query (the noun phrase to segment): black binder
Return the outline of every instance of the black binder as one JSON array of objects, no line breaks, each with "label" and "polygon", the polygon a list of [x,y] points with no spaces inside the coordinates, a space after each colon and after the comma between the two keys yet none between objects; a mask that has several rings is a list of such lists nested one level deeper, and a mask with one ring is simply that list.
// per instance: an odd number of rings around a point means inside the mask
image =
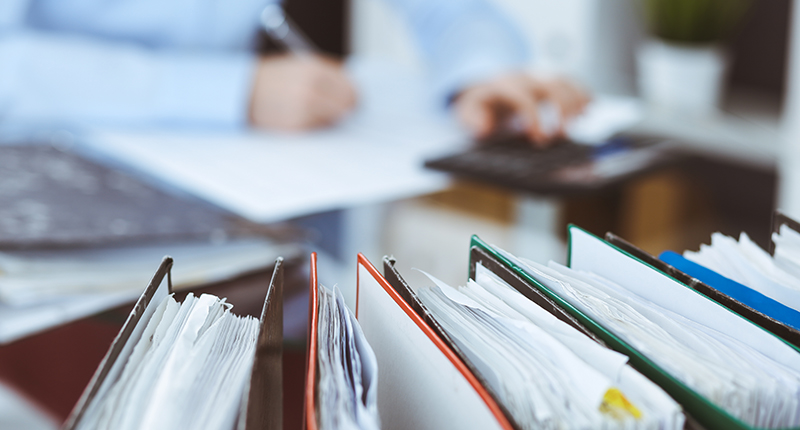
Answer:
[{"label": "black binder", "polygon": [[[237,425],[237,430],[282,430],[282,395],[283,311],[283,258],[277,258],[260,319],[260,327],[250,379],[243,393]],[[86,410],[106,382],[120,375],[111,374],[115,363],[126,358],[138,338],[131,338],[137,330],[137,324],[144,316],[150,303],[157,303],[157,299],[164,297],[172,292],[171,271],[173,259],[167,256],[163,260],[143,293],[138,300],[119,333],[116,337],[63,427],[64,430],[71,430],[77,428]]]}]

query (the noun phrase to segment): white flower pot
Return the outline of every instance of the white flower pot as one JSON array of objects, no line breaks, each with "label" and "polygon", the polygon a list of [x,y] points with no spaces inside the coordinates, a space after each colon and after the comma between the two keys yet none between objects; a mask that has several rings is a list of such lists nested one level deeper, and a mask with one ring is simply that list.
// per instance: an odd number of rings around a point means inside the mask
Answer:
[{"label": "white flower pot", "polygon": [[639,93],[646,102],[657,107],[692,114],[707,114],[716,111],[720,104],[728,63],[726,53],[718,46],[700,46],[673,44],[655,40],[643,43],[637,53]]}]

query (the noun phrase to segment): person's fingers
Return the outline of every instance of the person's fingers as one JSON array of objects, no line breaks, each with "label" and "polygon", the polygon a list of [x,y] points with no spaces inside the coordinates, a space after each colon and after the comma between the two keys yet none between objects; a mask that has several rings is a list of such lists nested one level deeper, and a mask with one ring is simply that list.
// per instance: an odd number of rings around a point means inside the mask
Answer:
[{"label": "person's fingers", "polygon": [[589,100],[587,93],[577,85],[569,81],[563,79],[559,79],[543,85],[548,89],[549,95],[559,107],[564,119],[567,120],[581,114]]},{"label": "person's fingers", "polygon": [[498,98],[512,109],[513,115],[515,119],[521,122],[525,135],[537,146],[543,146],[547,144],[551,137],[543,130],[539,115],[539,108],[537,100],[531,93],[524,91],[520,91],[519,88],[508,88],[498,94]]},{"label": "person's fingers", "polygon": [[455,102],[456,113],[461,123],[469,129],[472,134],[478,138],[484,138],[488,136],[494,127],[491,99],[485,92],[475,90],[461,95]]},{"label": "person's fingers", "polygon": [[550,103],[555,107],[558,113],[557,126],[557,130],[556,134],[561,137],[565,136],[565,128],[567,123],[573,118],[581,114],[589,100],[587,93],[581,87],[570,81],[565,79],[559,78],[547,80],[541,80],[530,77],[529,80],[529,87],[539,100]]},{"label": "person's fingers", "polygon": [[342,105],[350,109],[354,108],[357,102],[357,92],[352,82],[346,72],[341,62],[327,58],[323,58],[323,62],[326,66],[324,75],[320,82],[324,87],[325,91],[330,92],[332,96],[342,103]]},{"label": "person's fingers", "polygon": [[357,98],[355,89],[347,75],[340,69],[328,69],[323,71],[320,77],[314,83],[315,89],[324,100],[337,120],[352,111],[355,106]]},{"label": "person's fingers", "polygon": [[251,101],[251,120],[255,126],[296,131],[329,125],[340,119],[353,109],[356,100],[355,91],[339,62],[321,56],[311,55],[298,56],[287,55],[269,57],[262,59],[257,70]]},{"label": "person's fingers", "polygon": [[466,91],[460,95],[456,102],[456,111],[460,121],[479,138],[486,137],[499,127],[508,126],[507,122],[512,119],[521,129],[525,136],[537,145],[544,145],[549,141],[549,137],[543,130],[540,123],[537,103],[535,98],[531,92],[525,90],[524,85],[520,82],[509,80],[495,85],[477,87]]}]

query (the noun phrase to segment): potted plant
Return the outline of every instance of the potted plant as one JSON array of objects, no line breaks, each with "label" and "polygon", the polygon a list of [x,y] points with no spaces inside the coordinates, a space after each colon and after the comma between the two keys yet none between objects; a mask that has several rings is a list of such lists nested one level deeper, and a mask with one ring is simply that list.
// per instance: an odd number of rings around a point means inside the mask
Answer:
[{"label": "potted plant", "polygon": [[723,43],[744,15],[750,4],[750,0],[639,0],[648,30],[651,37],[643,43],[637,53],[639,88],[642,97],[653,105],[694,114],[711,113],[719,106],[729,60]]}]

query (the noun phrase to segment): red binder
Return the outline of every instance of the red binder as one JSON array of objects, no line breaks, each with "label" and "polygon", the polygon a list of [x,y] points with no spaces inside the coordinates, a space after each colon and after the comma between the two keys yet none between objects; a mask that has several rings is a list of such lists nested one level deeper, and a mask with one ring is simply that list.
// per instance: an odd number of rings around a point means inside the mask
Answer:
[{"label": "red binder", "polygon": [[[487,428],[511,430],[512,426],[498,405],[475,376],[364,256],[359,253],[357,263],[356,316],[367,339],[374,351],[378,362],[378,406],[383,429],[400,428],[430,429],[457,428]],[[316,255],[311,256],[311,273],[306,391],[305,396],[305,429],[317,430],[316,409],[318,304],[316,299],[319,286],[316,267]]]}]

